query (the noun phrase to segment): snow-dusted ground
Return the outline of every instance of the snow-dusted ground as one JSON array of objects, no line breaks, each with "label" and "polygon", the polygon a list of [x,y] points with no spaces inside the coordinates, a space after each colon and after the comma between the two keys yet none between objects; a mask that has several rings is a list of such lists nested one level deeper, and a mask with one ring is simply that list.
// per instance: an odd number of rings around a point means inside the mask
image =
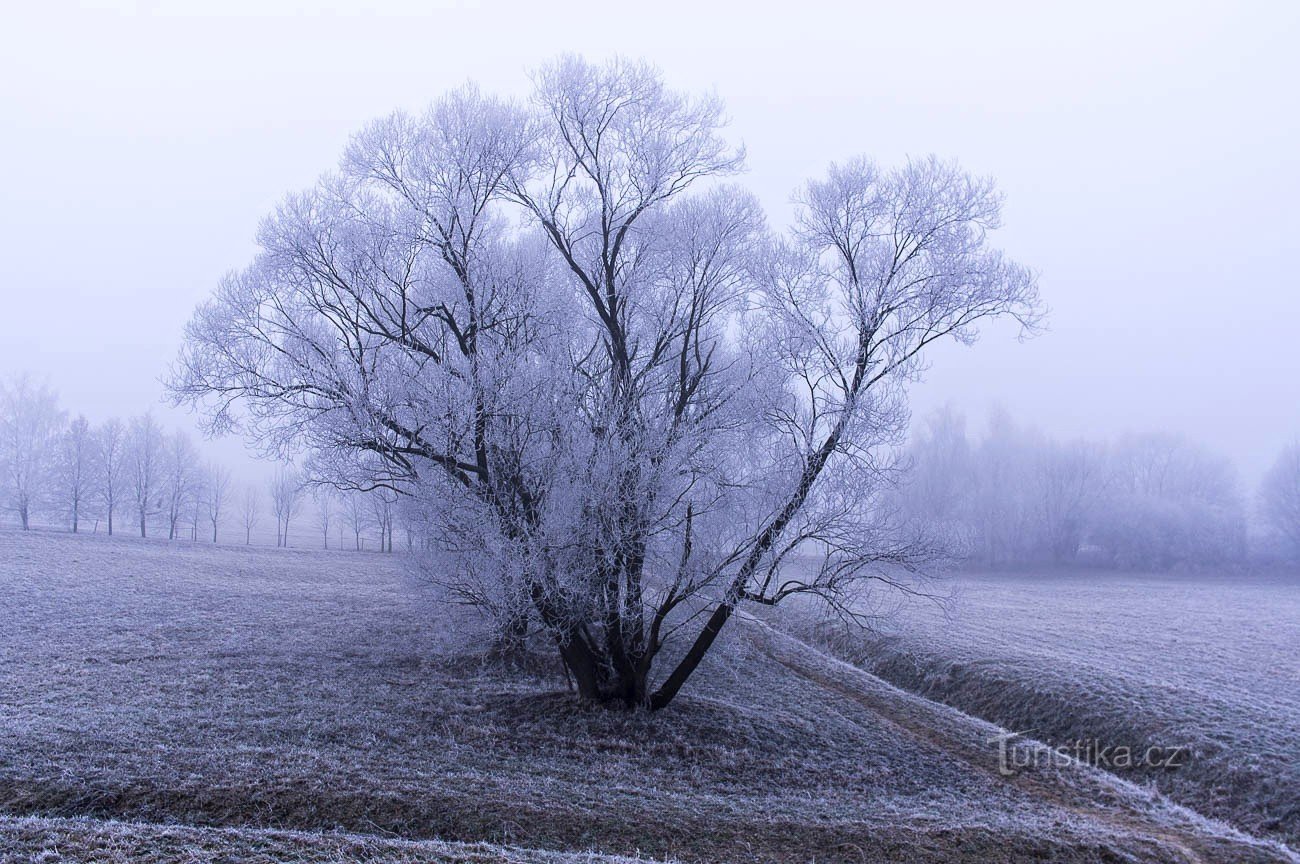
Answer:
[{"label": "snow-dusted ground", "polygon": [[840,651],[885,679],[998,724],[1062,746],[1080,740],[1133,748],[1189,746],[1185,766],[1174,769],[1115,766],[1114,751],[1106,758],[1118,773],[1137,782],[1155,783],[1177,800],[1252,831],[1300,842],[1300,578],[1282,576],[1132,575],[1082,571],[1039,574],[963,574],[944,587],[952,594],[940,605],[912,602],[882,624],[882,634],[859,645],[839,644]]},{"label": "snow-dusted ground", "polygon": [[[400,557],[198,545],[0,530],[0,860],[135,860],[137,850],[173,849],[152,860],[407,860],[474,855],[470,860],[536,860],[544,850],[650,856],[688,861],[1296,861],[1279,845],[1255,841],[1088,767],[1048,765],[1005,778],[997,770],[996,728],[899,690],[748,619],[737,620],[720,651],[672,708],[654,716],[584,706],[568,694],[543,655],[533,673],[506,673],[461,648],[426,587],[402,574]],[[495,844],[489,848],[384,845],[433,839]]]}]

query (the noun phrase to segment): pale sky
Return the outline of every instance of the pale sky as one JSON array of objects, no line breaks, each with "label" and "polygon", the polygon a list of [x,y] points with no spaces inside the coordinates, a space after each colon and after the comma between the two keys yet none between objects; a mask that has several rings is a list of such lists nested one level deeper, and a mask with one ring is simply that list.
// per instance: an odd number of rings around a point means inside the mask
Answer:
[{"label": "pale sky", "polygon": [[[694,3],[593,4],[535,3],[26,3],[7,10],[0,31],[0,376],[26,369],[51,381],[66,407],[97,420],[154,409],[170,425],[193,421],[160,405],[159,377],[176,351],[184,322],[224,272],[250,260],[257,222],[281,198],[334,166],[351,132],[396,107],[415,109],[469,78],[496,92],[524,95],[530,69],[561,52],[646,58],[683,90],[715,90],[729,105],[732,137],[748,146],[748,182],[782,226],[792,189],[836,160],[864,153],[885,164],[933,152],[997,179],[1008,197],[1000,245],[1039,272],[1050,330],[1023,345],[1007,330],[991,331],[975,348],[940,350],[912,403],[919,414],[950,401],[977,420],[995,403],[1056,436],[1108,437],[1125,431],[1180,430],[1233,457],[1249,482],[1300,429],[1300,2],[1243,3],[865,3],[716,4]],[[239,447],[229,442],[209,449],[231,460]]]}]

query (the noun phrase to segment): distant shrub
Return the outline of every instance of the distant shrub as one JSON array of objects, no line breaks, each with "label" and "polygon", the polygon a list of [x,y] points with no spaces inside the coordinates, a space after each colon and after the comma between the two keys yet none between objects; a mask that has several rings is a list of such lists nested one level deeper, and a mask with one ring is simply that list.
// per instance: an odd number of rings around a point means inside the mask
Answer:
[{"label": "distant shrub", "polygon": [[1130,493],[1113,496],[1094,515],[1091,536],[1093,544],[1099,548],[1107,562],[1122,569],[1167,570],[1182,567],[1220,566],[1242,559],[1245,553],[1245,524],[1240,509],[1198,501],[1178,501],[1154,495]]}]

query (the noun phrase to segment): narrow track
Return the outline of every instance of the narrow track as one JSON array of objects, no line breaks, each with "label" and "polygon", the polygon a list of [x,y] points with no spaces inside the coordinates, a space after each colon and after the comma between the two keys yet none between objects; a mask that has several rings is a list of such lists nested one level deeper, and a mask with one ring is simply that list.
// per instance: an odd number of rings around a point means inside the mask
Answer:
[{"label": "narrow track", "polygon": [[[1131,805],[1106,804],[1090,800],[1086,789],[1069,785],[1062,776],[1046,770],[1023,770],[1009,776],[999,771],[997,750],[993,741],[975,740],[969,733],[957,734],[958,718],[980,723],[952,709],[899,689],[846,662],[838,660],[752,616],[744,615],[746,636],[754,647],[793,673],[847,699],[868,711],[870,715],[853,719],[861,724],[887,722],[903,733],[999,782],[1011,784],[1026,795],[1104,827],[1107,831],[1156,844],[1171,862],[1182,864],[1218,864],[1225,861],[1276,861],[1300,864],[1300,857],[1276,843],[1254,845],[1211,834],[1193,824],[1194,814],[1176,805],[1170,805],[1170,813],[1186,813],[1187,825],[1161,825],[1154,815]],[[1239,845],[1243,858],[1224,858],[1226,849]],[[1100,771],[1078,763],[1078,771]],[[1106,776],[1108,782],[1119,784],[1124,781]]]}]

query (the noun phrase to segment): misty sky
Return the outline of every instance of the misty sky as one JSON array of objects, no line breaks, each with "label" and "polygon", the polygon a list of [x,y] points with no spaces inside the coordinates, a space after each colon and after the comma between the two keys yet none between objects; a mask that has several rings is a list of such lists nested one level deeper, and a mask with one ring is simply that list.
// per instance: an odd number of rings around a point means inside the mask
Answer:
[{"label": "misty sky", "polygon": [[597,59],[616,53],[653,60],[676,87],[718,91],[730,108],[730,134],[749,150],[747,183],[761,196],[775,225],[785,224],[791,190],[834,160],[865,152],[885,164],[932,152],[997,178],[1008,199],[1000,244],[1039,272],[1050,315],[1048,332],[1022,345],[1010,330],[991,330],[976,348],[940,350],[913,403],[919,414],[950,400],[978,420],[995,403],[1054,435],[1104,437],[1130,430],[1180,430],[1234,457],[1251,481],[1284,443],[1300,435],[1300,49],[1300,3],[1081,3],[1068,10],[1041,3],[784,4],[779,14],[749,3],[725,13],[699,1],[676,4],[356,4],[257,3],[27,3],[7,11],[0,33],[0,189],[0,376],[25,369],[49,378],[67,407],[96,419],[154,409],[168,424],[192,421],[158,404],[163,374],[191,311],[224,273],[252,257],[255,226],[285,192],[303,187],[334,166],[350,133],[394,107],[417,109],[446,89],[473,78],[487,90],[524,95],[530,68],[562,51]]}]

